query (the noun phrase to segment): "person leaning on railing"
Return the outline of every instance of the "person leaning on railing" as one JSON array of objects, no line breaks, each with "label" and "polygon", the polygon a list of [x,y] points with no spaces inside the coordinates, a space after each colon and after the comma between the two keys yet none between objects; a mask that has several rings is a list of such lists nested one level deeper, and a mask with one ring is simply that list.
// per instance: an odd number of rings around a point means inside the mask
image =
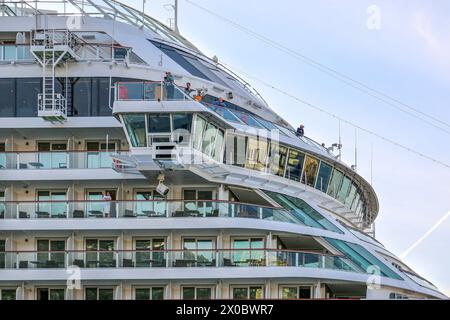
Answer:
[{"label": "person leaning on railing", "polygon": [[193,88],[192,90],[191,84],[192,83],[188,82],[187,81],[186,86],[184,89],[184,93],[188,96],[191,97],[192,92],[196,91]]}]

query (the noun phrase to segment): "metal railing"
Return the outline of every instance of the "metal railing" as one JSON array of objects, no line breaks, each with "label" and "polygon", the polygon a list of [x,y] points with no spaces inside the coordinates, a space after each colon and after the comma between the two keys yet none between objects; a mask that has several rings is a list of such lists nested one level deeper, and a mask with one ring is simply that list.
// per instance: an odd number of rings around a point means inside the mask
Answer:
[{"label": "metal railing", "polygon": [[192,98],[185,94],[183,90],[173,83],[168,83],[163,81],[157,82],[152,81],[148,82],[119,82],[115,84],[115,95],[116,101],[181,101],[192,100]]},{"label": "metal railing", "polygon": [[327,269],[356,272],[364,272],[345,257],[340,255],[330,255],[313,252],[260,248],[262,249],[245,249],[218,249],[190,250],[186,249],[158,250],[74,250],[52,251],[5,251],[0,253],[0,269],[63,269],[72,266],[91,269],[104,268],[183,268],[248,267],[294,267]]},{"label": "metal railing", "polygon": [[113,167],[113,155],[122,154],[127,154],[129,151],[90,151],[82,150],[78,151],[68,150],[63,150],[59,151],[16,151],[0,152],[0,169],[17,169],[21,170],[44,169],[88,169],[111,168]]},{"label": "metal railing", "polygon": [[30,62],[35,61],[35,57],[32,55],[29,44],[18,45],[16,44],[2,44],[0,47],[0,62],[24,61]]},{"label": "metal railing", "polygon": [[42,201],[6,201],[0,202],[0,212],[3,212],[3,218],[10,219],[41,219],[46,218],[93,219],[103,219],[126,218],[133,219],[148,218],[248,218],[302,224],[301,220],[292,213],[283,208],[260,206],[252,204],[215,200],[143,200],[121,201],[108,201],[93,199],[95,200],[72,201],[64,200]]}]

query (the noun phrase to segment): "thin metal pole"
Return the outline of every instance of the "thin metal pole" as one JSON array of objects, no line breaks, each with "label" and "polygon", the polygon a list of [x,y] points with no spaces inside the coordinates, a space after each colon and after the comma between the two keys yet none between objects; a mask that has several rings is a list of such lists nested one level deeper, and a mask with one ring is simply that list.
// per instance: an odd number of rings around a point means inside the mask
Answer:
[{"label": "thin metal pole", "polygon": [[176,33],[179,33],[178,24],[178,0],[175,0],[174,11],[174,21],[175,25],[174,28]]}]

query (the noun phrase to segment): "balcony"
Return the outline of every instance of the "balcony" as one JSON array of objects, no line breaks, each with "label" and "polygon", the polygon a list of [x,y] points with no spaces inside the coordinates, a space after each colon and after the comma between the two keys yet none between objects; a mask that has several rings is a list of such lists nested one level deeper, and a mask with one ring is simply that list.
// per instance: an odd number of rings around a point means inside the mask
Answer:
[{"label": "balcony", "polygon": [[168,218],[245,218],[267,220],[300,224],[304,224],[294,214],[282,208],[276,207],[267,207],[250,204],[213,200],[194,201],[188,200],[146,200],[124,201],[107,201],[97,200],[75,201],[53,200],[55,201],[26,201],[22,202],[8,201],[0,202],[0,217],[7,219],[114,219],[122,218],[135,219]]},{"label": "balcony", "polygon": [[261,249],[222,249],[190,250],[117,250],[102,251],[90,250],[38,251],[6,251],[0,253],[0,269],[62,269],[74,266],[87,269],[108,268],[184,268],[255,267],[295,267],[325,269],[355,272],[364,272],[345,257],[340,255],[330,255],[304,251],[295,251],[263,248]]},{"label": "balcony", "polygon": [[127,154],[129,151],[88,151],[84,150],[78,151],[65,151],[47,151],[49,152],[22,151],[0,152],[0,169],[17,169],[21,170],[44,169],[88,169],[111,168],[113,167],[113,162],[112,155],[122,154]]}]

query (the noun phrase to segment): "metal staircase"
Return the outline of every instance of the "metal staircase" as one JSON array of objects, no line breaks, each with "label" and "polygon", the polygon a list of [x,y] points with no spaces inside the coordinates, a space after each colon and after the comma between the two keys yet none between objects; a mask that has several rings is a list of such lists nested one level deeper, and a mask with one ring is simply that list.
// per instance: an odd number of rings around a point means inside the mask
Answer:
[{"label": "metal staircase", "polygon": [[38,116],[46,120],[54,122],[61,122],[67,120],[67,99],[60,93],[55,92],[55,71],[58,66],[70,59],[76,59],[77,57],[73,50],[77,43],[76,39],[70,31],[66,30],[35,30],[32,34],[31,52],[42,66],[43,74],[43,92],[38,94]]}]

